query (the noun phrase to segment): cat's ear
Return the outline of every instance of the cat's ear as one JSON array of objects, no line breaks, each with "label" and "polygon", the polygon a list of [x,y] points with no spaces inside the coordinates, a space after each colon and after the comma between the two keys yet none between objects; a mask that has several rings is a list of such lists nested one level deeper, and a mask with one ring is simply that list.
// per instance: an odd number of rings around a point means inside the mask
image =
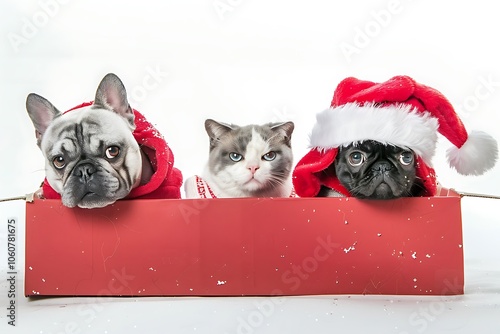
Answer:
[{"label": "cat's ear", "polygon": [[218,122],[211,119],[207,119],[205,122],[205,128],[208,135],[211,139],[212,140],[218,140],[225,134],[229,132],[234,129],[230,126],[230,125]]},{"label": "cat's ear", "polygon": [[272,130],[277,131],[281,131],[283,134],[285,138],[285,141],[289,143],[291,141],[291,137],[294,129],[294,123],[290,121],[286,122],[273,125],[271,128]]},{"label": "cat's ear", "polygon": [[132,128],[135,128],[133,108],[131,108],[127,99],[127,94],[124,86],[121,80],[114,73],[108,73],[102,80],[97,89],[95,98],[94,105],[111,110],[123,117],[127,120]]}]

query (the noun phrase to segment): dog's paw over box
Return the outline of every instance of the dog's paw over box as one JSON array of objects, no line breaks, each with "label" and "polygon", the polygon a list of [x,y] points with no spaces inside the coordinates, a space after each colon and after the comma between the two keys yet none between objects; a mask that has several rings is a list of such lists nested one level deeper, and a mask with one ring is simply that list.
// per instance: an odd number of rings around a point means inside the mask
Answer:
[{"label": "dog's paw over box", "polygon": [[442,295],[463,294],[464,278],[460,197],[451,191],[435,197],[406,198],[384,201],[357,200],[353,198],[303,198],[164,200],[124,200],[102,209],[65,209],[58,200],[39,200],[26,204],[26,262],[25,295],[30,296],[215,296],[331,294],[373,294]]}]

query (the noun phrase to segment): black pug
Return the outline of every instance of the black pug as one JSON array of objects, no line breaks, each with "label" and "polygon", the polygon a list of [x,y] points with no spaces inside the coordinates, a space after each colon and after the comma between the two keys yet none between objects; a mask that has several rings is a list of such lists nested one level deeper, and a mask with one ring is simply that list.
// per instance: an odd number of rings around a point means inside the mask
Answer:
[{"label": "black pug", "polygon": [[[352,144],[346,147],[340,147],[339,151],[333,164],[328,168],[333,168],[337,177],[340,182],[350,193],[353,197],[365,199],[392,199],[402,197],[419,196],[423,190],[423,186],[416,175],[416,163],[414,153],[410,150],[395,146],[387,145],[374,141],[365,141],[356,145]],[[329,188],[323,186],[319,192],[318,197],[326,197],[335,196]]]}]

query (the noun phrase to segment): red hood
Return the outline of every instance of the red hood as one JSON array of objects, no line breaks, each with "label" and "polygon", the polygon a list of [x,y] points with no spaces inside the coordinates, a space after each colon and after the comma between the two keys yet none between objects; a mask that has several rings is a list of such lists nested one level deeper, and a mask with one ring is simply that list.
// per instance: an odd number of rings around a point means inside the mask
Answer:
[{"label": "red hood", "polygon": [[[149,182],[133,189],[125,199],[140,198],[144,198],[156,199],[169,198],[176,199],[180,198],[180,188],[182,185],[182,176],[181,171],[174,167],[174,157],[170,148],[163,137],[153,125],[146,120],[144,116],[133,108],[136,128],[132,134],[143,151],[147,155],[151,162],[154,172]],[[46,178],[42,186],[44,197],[48,199],[60,199],[61,197],[50,185]],[[84,107],[92,105],[93,102],[87,102],[79,105],[66,112]]]},{"label": "red hood", "polygon": [[[346,188],[341,184],[336,175],[334,169],[329,168],[334,162],[338,152],[338,148],[334,148],[326,150],[319,150],[313,147],[297,164],[292,175],[292,179],[295,190],[298,196],[303,197],[313,197],[317,196],[322,186],[325,186],[339,193],[340,195],[348,197],[352,196]],[[422,196],[435,196],[437,189],[437,183],[434,169],[424,163],[421,157],[417,156],[417,167],[416,172],[418,177],[422,183],[424,188]]]}]

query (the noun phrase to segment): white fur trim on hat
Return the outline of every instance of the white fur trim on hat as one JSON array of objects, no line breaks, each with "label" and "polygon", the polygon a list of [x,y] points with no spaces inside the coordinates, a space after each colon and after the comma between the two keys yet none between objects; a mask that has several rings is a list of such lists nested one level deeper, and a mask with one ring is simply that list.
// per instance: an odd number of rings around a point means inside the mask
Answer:
[{"label": "white fur trim on hat", "polygon": [[438,120],[428,112],[420,112],[415,108],[405,104],[382,106],[371,104],[360,105],[356,103],[348,103],[342,106],[332,107],[317,114],[317,121],[310,136],[310,146],[321,150],[334,148],[368,140],[372,140],[387,144],[412,149],[427,165],[431,166],[431,160],[434,155],[437,141]]},{"label": "white fur trim on hat", "polygon": [[466,175],[480,175],[492,168],[495,164],[498,157],[498,152],[497,143],[495,139],[487,133],[480,131],[471,131],[468,136],[466,141],[460,148],[453,146],[446,151],[447,158],[450,166],[456,169],[459,174]]}]

